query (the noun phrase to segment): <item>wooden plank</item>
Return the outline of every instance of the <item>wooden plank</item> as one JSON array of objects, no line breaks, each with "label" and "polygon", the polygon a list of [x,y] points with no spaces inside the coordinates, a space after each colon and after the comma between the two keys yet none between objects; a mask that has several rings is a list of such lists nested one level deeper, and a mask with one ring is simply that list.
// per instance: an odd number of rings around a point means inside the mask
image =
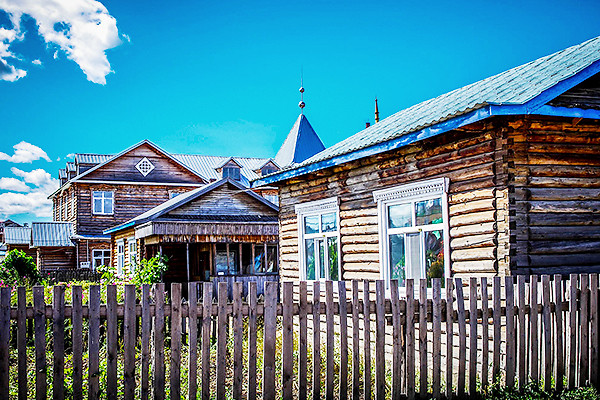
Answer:
[{"label": "wooden plank", "polygon": [[[514,387],[516,362],[515,358],[516,350],[516,340],[515,335],[507,334],[506,341],[506,387]],[[506,332],[515,332],[514,304],[514,283],[512,275],[505,277],[506,314]]]},{"label": "wooden plank", "polygon": [[[203,309],[202,314],[202,354],[201,377],[202,382],[201,393],[202,400],[210,400],[210,373],[211,359],[210,355],[211,339],[211,332],[210,332],[212,316],[213,288],[213,285],[210,281],[203,284],[203,300],[202,305]],[[254,316],[254,333],[256,333],[256,320]],[[256,346],[255,338],[256,334],[250,336],[254,336],[254,349]],[[254,286],[253,290],[256,290],[255,284]],[[253,390],[255,391],[256,385],[255,385]],[[252,286],[248,289],[252,290]],[[256,296],[254,296],[254,300],[256,300]],[[252,347],[250,347],[250,351],[252,351]]]},{"label": "wooden plank", "polygon": [[276,396],[275,375],[276,375],[275,364],[276,341],[277,307],[277,293],[278,283],[274,282],[265,282],[264,319],[264,348],[263,352],[264,356],[263,387],[263,400],[275,400]]},{"label": "wooden plank", "polygon": [[106,286],[106,296],[107,300],[106,307],[106,333],[107,351],[106,374],[106,383],[107,399],[117,399],[117,353],[118,349],[117,312],[117,286],[112,284]]},{"label": "wooden plank", "polygon": [[10,328],[11,296],[11,287],[2,287],[0,290],[0,398],[5,399],[9,399],[9,362]]},{"label": "wooden plank", "polygon": [[433,292],[432,314],[433,336],[433,352],[432,359],[433,363],[432,386],[433,397],[436,399],[441,399],[441,282],[439,278],[435,278],[432,280]]},{"label": "wooden plank", "polygon": [[65,325],[64,321],[65,315],[64,294],[65,286],[61,285],[57,285],[53,287],[53,304],[52,308],[53,322],[53,399],[58,400],[64,399],[65,393],[64,368],[65,342]]},{"label": "wooden plank", "polygon": [[321,375],[320,332],[321,332],[320,325],[320,282],[316,280],[313,284],[313,378],[312,388],[313,394],[313,399],[320,399]]},{"label": "wooden plank", "polygon": [[72,389],[73,399],[78,400],[82,399],[83,393],[82,389],[83,385],[83,361],[82,357],[83,353],[83,317],[82,294],[82,286],[72,286],[72,309],[71,313],[72,325]]},{"label": "wooden plank", "polygon": [[339,377],[339,400],[345,400],[348,398],[347,391],[348,393],[348,330],[346,290],[346,281],[338,281],[338,288],[339,309],[340,327],[340,354]]},{"label": "wooden plank", "polygon": [[125,285],[124,310],[124,328],[123,345],[124,393],[124,399],[134,399],[136,386],[135,371],[135,362],[137,335],[136,328],[136,285]]},{"label": "wooden plank", "polygon": [[465,397],[465,384],[466,362],[466,322],[465,307],[462,278],[455,278],[456,297],[459,338],[459,357],[458,370],[457,393],[459,398]]},{"label": "wooden plank", "polygon": [[538,345],[539,343],[538,334],[539,330],[538,319],[538,276],[534,275],[530,275],[530,306],[529,319],[530,325],[529,329],[530,337],[530,344],[529,348],[530,358],[530,364],[529,373],[530,379],[534,382],[539,381],[539,358],[538,360],[539,349]]},{"label": "wooden plank", "polygon": [[518,367],[519,387],[522,391],[527,384],[528,374],[528,367],[526,361],[526,352],[527,346],[525,308],[526,306],[525,293],[525,275],[518,275],[517,280],[518,314],[517,322],[518,320],[518,327],[517,331],[518,337]]},{"label": "wooden plank", "polygon": [[352,400],[356,400],[360,399],[360,370],[361,366],[360,357],[360,337],[359,314],[360,310],[359,291],[359,285],[357,280],[353,280],[352,283]]},{"label": "wooden plank", "polygon": [[[26,340],[27,336],[26,315],[26,288],[21,286],[17,288],[17,340],[18,358],[17,362],[18,380],[18,396],[19,400],[26,400],[28,395],[27,358],[27,344]],[[77,376],[74,364],[73,379],[73,384],[75,385]],[[74,319],[73,334],[75,347],[75,317]],[[78,364],[79,368],[78,372],[80,379],[81,369],[80,364]],[[74,301],[74,311],[76,317],[75,303]],[[82,349],[80,348],[79,356],[81,356]],[[77,382],[81,385],[81,379]],[[79,390],[81,393],[81,388],[79,385]],[[81,332],[79,335],[81,341]]]},{"label": "wooden plank", "polygon": [[164,283],[159,283],[154,285],[154,299],[155,307],[154,330],[154,360],[153,375],[154,379],[153,384],[154,396],[155,400],[161,400],[165,398],[165,369],[164,348],[165,326],[165,315],[164,311],[165,301],[165,287]]},{"label": "wooden plank", "polygon": [[283,398],[292,398],[293,390],[293,300],[293,282],[287,281],[282,284],[282,304],[282,359],[282,390]]},{"label": "wooden plank", "polygon": [[298,377],[298,396],[299,400],[307,400],[307,389],[308,383],[307,374],[308,356],[307,333],[307,315],[308,311],[307,298],[307,281],[300,281],[299,284],[299,341],[299,354]]},{"label": "wooden plank", "polygon": [[385,400],[385,335],[385,282],[379,279],[376,283],[376,350],[375,354],[376,370],[376,398],[379,400]]},{"label": "wooden plank", "polygon": [[242,304],[242,296],[243,284],[240,282],[234,282],[232,288],[233,310],[233,334],[234,338],[233,371],[233,398],[237,400],[242,398],[243,363],[243,327]]},{"label": "wooden plank", "polygon": [[543,321],[544,343],[544,382],[545,390],[548,391],[551,389],[552,373],[552,326],[550,305],[551,301],[550,296],[550,279],[549,275],[542,275],[542,289]]},{"label": "wooden plank", "polygon": [[571,274],[569,284],[569,360],[568,385],[569,389],[575,388],[577,372],[577,335],[578,331],[577,318],[577,299],[578,279],[578,275],[574,274]]},{"label": "wooden plank", "polygon": [[476,393],[477,379],[477,279],[472,277],[469,281],[469,302],[470,306],[469,311],[469,326],[470,330],[469,335],[469,395],[473,397]]},{"label": "wooden plank", "polygon": [[427,282],[424,278],[419,281],[419,357],[420,355],[419,370],[420,374],[419,378],[419,396],[423,397],[427,395],[428,387],[428,378],[427,351],[428,344],[427,337]]},{"label": "wooden plank", "polygon": [[[565,374],[564,363],[564,341],[563,318],[563,291],[562,276],[558,274],[554,276],[554,297],[556,306],[555,309],[555,343],[556,347],[555,351],[556,357],[556,371],[554,379],[557,391],[562,391],[563,387],[563,382]],[[596,288],[597,286],[597,274],[596,277]]]},{"label": "wooden plank", "polygon": [[453,307],[454,299],[454,287],[452,278],[446,278],[446,353],[446,398],[451,399],[453,395],[453,383],[454,369],[453,371],[454,343],[453,339],[454,333],[454,311]]},{"label": "wooden plank", "polygon": [[406,287],[406,377],[407,397],[411,400],[415,399],[415,333],[414,320],[415,316],[414,301],[414,279],[406,279],[405,283]]},{"label": "wooden plank", "polygon": [[325,281],[326,323],[326,400],[333,400],[334,396],[334,340],[335,336],[334,329],[334,316],[333,287],[333,281]]},{"label": "wooden plank", "polygon": [[481,378],[482,388],[487,388],[489,381],[489,337],[489,309],[488,284],[487,277],[481,277],[481,292],[482,314],[482,355]]},{"label": "wooden plank", "polygon": [[197,360],[198,356],[198,295],[197,290],[198,286],[198,282],[188,282],[188,316],[189,326],[188,349],[188,400],[196,400],[198,388],[197,373],[198,364]]},{"label": "wooden plank", "polygon": [[363,286],[363,327],[364,361],[364,399],[372,399],[371,363],[371,349],[370,345],[371,341],[370,314],[370,288],[369,281],[365,280]]},{"label": "wooden plank", "polygon": [[580,291],[581,295],[580,302],[580,324],[581,328],[580,353],[580,370],[579,386],[583,386],[588,384],[589,376],[589,274],[582,274],[580,277],[581,281],[580,286]]},{"label": "wooden plank", "polygon": [[[227,313],[228,287],[227,282],[219,282],[218,287],[218,297],[217,334],[217,362],[216,369],[217,399],[221,400],[226,398],[226,386],[227,362],[227,330],[229,317]],[[265,317],[265,344],[267,339],[266,328],[267,321]]]},{"label": "wooden plank", "polygon": [[402,382],[401,378],[402,370],[402,342],[401,331],[400,308],[400,304],[398,286],[398,280],[394,279],[390,281],[390,293],[392,317],[393,333],[392,372],[392,385],[391,389],[392,400],[400,400],[402,397]]},{"label": "wooden plank", "polygon": [[150,312],[150,284],[142,284],[141,305],[141,400],[147,400],[150,394],[149,377],[149,370],[151,358],[150,355],[150,344],[151,324],[152,320]]},{"label": "wooden plank", "polygon": [[[600,371],[598,367],[599,358],[598,327],[599,329],[598,316],[598,274],[591,274],[590,277],[590,330],[591,334],[590,341],[590,382],[592,386],[597,387],[600,381],[598,375]],[[557,330],[558,328],[558,320],[557,322]]]},{"label": "wooden plank", "polygon": [[493,278],[493,309],[492,313],[493,323],[493,349],[492,376],[494,381],[500,379],[501,375],[501,367],[500,363],[501,357],[501,278],[497,276]]},{"label": "wooden plank", "polygon": [[[99,381],[100,371],[99,367],[100,337],[100,304],[101,298],[99,285],[92,285],[89,289],[89,315],[88,350],[89,354],[88,359],[88,400],[95,400],[100,398],[100,390]],[[40,317],[40,321],[44,324],[40,328],[40,334],[45,335],[45,322],[43,322],[43,317],[36,312],[36,318]],[[40,305],[43,306],[43,288],[40,288],[39,294],[42,296]],[[36,319],[36,352],[37,350],[37,345],[38,325]],[[41,368],[36,362],[36,370],[39,372]],[[37,399],[45,399],[45,388],[43,395]],[[35,299],[35,287],[34,289],[34,301]],[[45,387],[45,376],[44,378],[44,389]],[[45,358],[43,364],[45,367]],[[38,395],[36,389],[36,396]]]}]

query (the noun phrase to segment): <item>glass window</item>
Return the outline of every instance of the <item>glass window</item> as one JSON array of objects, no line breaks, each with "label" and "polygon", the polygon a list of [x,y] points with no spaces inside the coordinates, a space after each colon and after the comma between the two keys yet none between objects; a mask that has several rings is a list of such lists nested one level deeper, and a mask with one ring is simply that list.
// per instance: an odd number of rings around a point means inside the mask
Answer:
[{"label": "glass window", "polygon": [[410,203],[402,204],[392,205],[388,207],[388,224],[389,228],[396,228],[407,227],[412,225],[412,208]]},{"label": "glass window", "polygon": [[321,222],[322,232],[333,232],[337,230],[337,222],[336,213],[329,213],[327,214],[322,214],[321,217]]},{"label": "glass window", "polygon": [[128,240],[128,260],[131,272],[134,272],[137,262],[137,247],[135,239],[132,239]]},{"label": "glass window", "polygon": [[278,169],[273,166],[269,165],[262,168],[261,173],[262,176],[268,175],[272,173],[274,173],[278,171]]},{"label": "glass window", "polygon": [[215,257],[215,267],[217,275],[235,275],[239,274],[238,250],[231,245],[228,252],[225,244],[218,244]]},{"label": "glass window", "polygon": [[92,196],[92,200],[93,214],[113,214],[113,200],[114,200],[112,191],[94,191]]},{"label": "glass window", "polygon": [[235,166],[227,166],[222,169],[223,178],[231,178],[231,179],[239,181],[240,179],[240,168]]},{"label": "glass window", "polygon": [[118,276],[123,274],[123,270],[125,258],[124,250],[125,246],[123,242],[119,243],[117,243],[117,272]]},{"label": "glass window", "polygon": [[416,218],[415,225],[425,225],[442,223],[443,221],[442,213],[441,198],[431,199],[417,202],[415,203],[416,213]]},{"label": "glass window", "polygon": [[304,218],[304,233],[306,234],[310,234],[319,233],[319,217],[320,216],[317,215],[313,216],[308,216]]},{"label": "glass window", "polygon": [[315,268],[316,264],[315,255],[315,239],[305,239],[305,255],[306,261],[305,259],[306,271],[306,280],[316,280],[316,273]]},{"label": "glass window", "polygon": [[96,269],[102,265],[106,266],[110,265],[110,250],[106,249],[106,250],[102,249],[104,250],[92,250],[93,267]]}]

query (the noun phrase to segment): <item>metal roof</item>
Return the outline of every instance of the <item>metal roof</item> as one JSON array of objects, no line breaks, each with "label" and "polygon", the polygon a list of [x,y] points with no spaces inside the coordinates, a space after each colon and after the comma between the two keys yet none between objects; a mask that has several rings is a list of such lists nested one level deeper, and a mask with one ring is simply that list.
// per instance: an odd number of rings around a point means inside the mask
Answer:
[{"label": "metal roof", "polygon": [[83,154],[79,153],[75,155],[75,162],[78,164],[98,164],[106,161],[112,157],[112,155],[94,154]]},{"label": "metal roof", "polygon": [[66,179],[67,177],[66,170],[64,169],[59,169],[59,179]]},{"label": "metal roof", "polygon": [[66,171],[69,172],[75,172],[76,170],[76,164],[73,162],[67,162],[66,165]]},{"label": "metal roof", "polygon": [[75,246],[71,240],[72,232],[72,223],[66,222],[33,222],[31,227],[32,231],[32,247],[56,247]]},{"label": "metal roof", "polygon": [[28,227],[12,226],[8,226],[4,228],[4,242],[7,244],[17,245],[24,244],[30,244],[31,240],[31,232],[32,228]]},{"label": "metal roof", "polygon": [[[598,71],[598,61],[600,57],[600,36],[582,43],[536,60],[407,108],[383,120],[324,150],[301,163],[290,166],[265,178],[257,180],[256,185],[267,184],[319,169],[397,148],[447,131],[458,126],[449,124],[441,125],[447,121],[455,121],[461,126],[486,118],[492,115],[525,114],[532,113],[550,100],[556,97]],[[506,107],[493,114],[494,109],[490,108],[479,115],[472,113],[493,106]],[[362,151],[394,140],[398,142],[388,146],[382,145],[372,151]],[[526,106],[509,110],[509,106]]]},{"label": "metal roof", "polygon": [[300,114],[278,152],[275,158],[276,163],[281,167],[288,166],[292,164],[299,163],[303,161],[325,149],[324,145],[312,127],[304,114]]},{"label": "metal roof", "polygon": [[269,160],[268,158],[225,157],[219,156],[211,156],[187,154],[173,154],[172,156],[201,175],[211,180],[220,180],[223,176],[215,170],[228,161],[232,159],[241,166],[240,172],[241,176],[241,183],[247,186],[249,185],[249,181],[261,177],[253,170],[257,170]]}]

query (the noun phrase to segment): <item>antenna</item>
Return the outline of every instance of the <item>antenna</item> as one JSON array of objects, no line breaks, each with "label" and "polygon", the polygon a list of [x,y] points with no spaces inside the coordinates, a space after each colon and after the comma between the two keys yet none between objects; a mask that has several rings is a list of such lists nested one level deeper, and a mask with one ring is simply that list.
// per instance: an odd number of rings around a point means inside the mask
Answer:
[{"label": "antenna", "polygon": [[301,86],[299,90],[299,91],[301,95],[301,99],[298,105],[299,106],[301,110],[301,114],[303,114],[303,110],[305,106],[305,102],[303,100],[303,95],[305,88],[304,90],[303,83],[303,69],[301,66]]}]

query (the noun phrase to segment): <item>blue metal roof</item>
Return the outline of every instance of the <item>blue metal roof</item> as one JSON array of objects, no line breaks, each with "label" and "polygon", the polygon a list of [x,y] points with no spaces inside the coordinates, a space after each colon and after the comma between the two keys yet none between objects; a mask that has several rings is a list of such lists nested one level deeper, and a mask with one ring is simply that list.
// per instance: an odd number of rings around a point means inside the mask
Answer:
[{"label": "blue metal roof", "polygon": [[4,228],[4,242],[7,244],[17,245],[30,244],[31,238],[31,229],[33,228],[28,227],[12,226],[8,226]]},{"label": "blue metal roof", "polygon": [[325,147],[304,114],[300,114],[278,152],[275,158],[275,162],[281,167],[289,166],[296,163],[300,163],[305,160],[325,149]]},{"label": "blue metal roof", "polygon": [[72,234],[72,223],[66,222],[33,222],[31,227],[32,231],[32,247],[56,247],[75,246],[71,240]]},{"label": "blue metal roof", "polygon": [[552,113],[541,106],[596,73],[600,71],[600,36],[580,44],[544,57],[407,108],[381,121],[326,149],[304,161],[253,182],[253,187],[282,180],[403,146],[494,115],[521,114],[535,113],[539,110]]}]

